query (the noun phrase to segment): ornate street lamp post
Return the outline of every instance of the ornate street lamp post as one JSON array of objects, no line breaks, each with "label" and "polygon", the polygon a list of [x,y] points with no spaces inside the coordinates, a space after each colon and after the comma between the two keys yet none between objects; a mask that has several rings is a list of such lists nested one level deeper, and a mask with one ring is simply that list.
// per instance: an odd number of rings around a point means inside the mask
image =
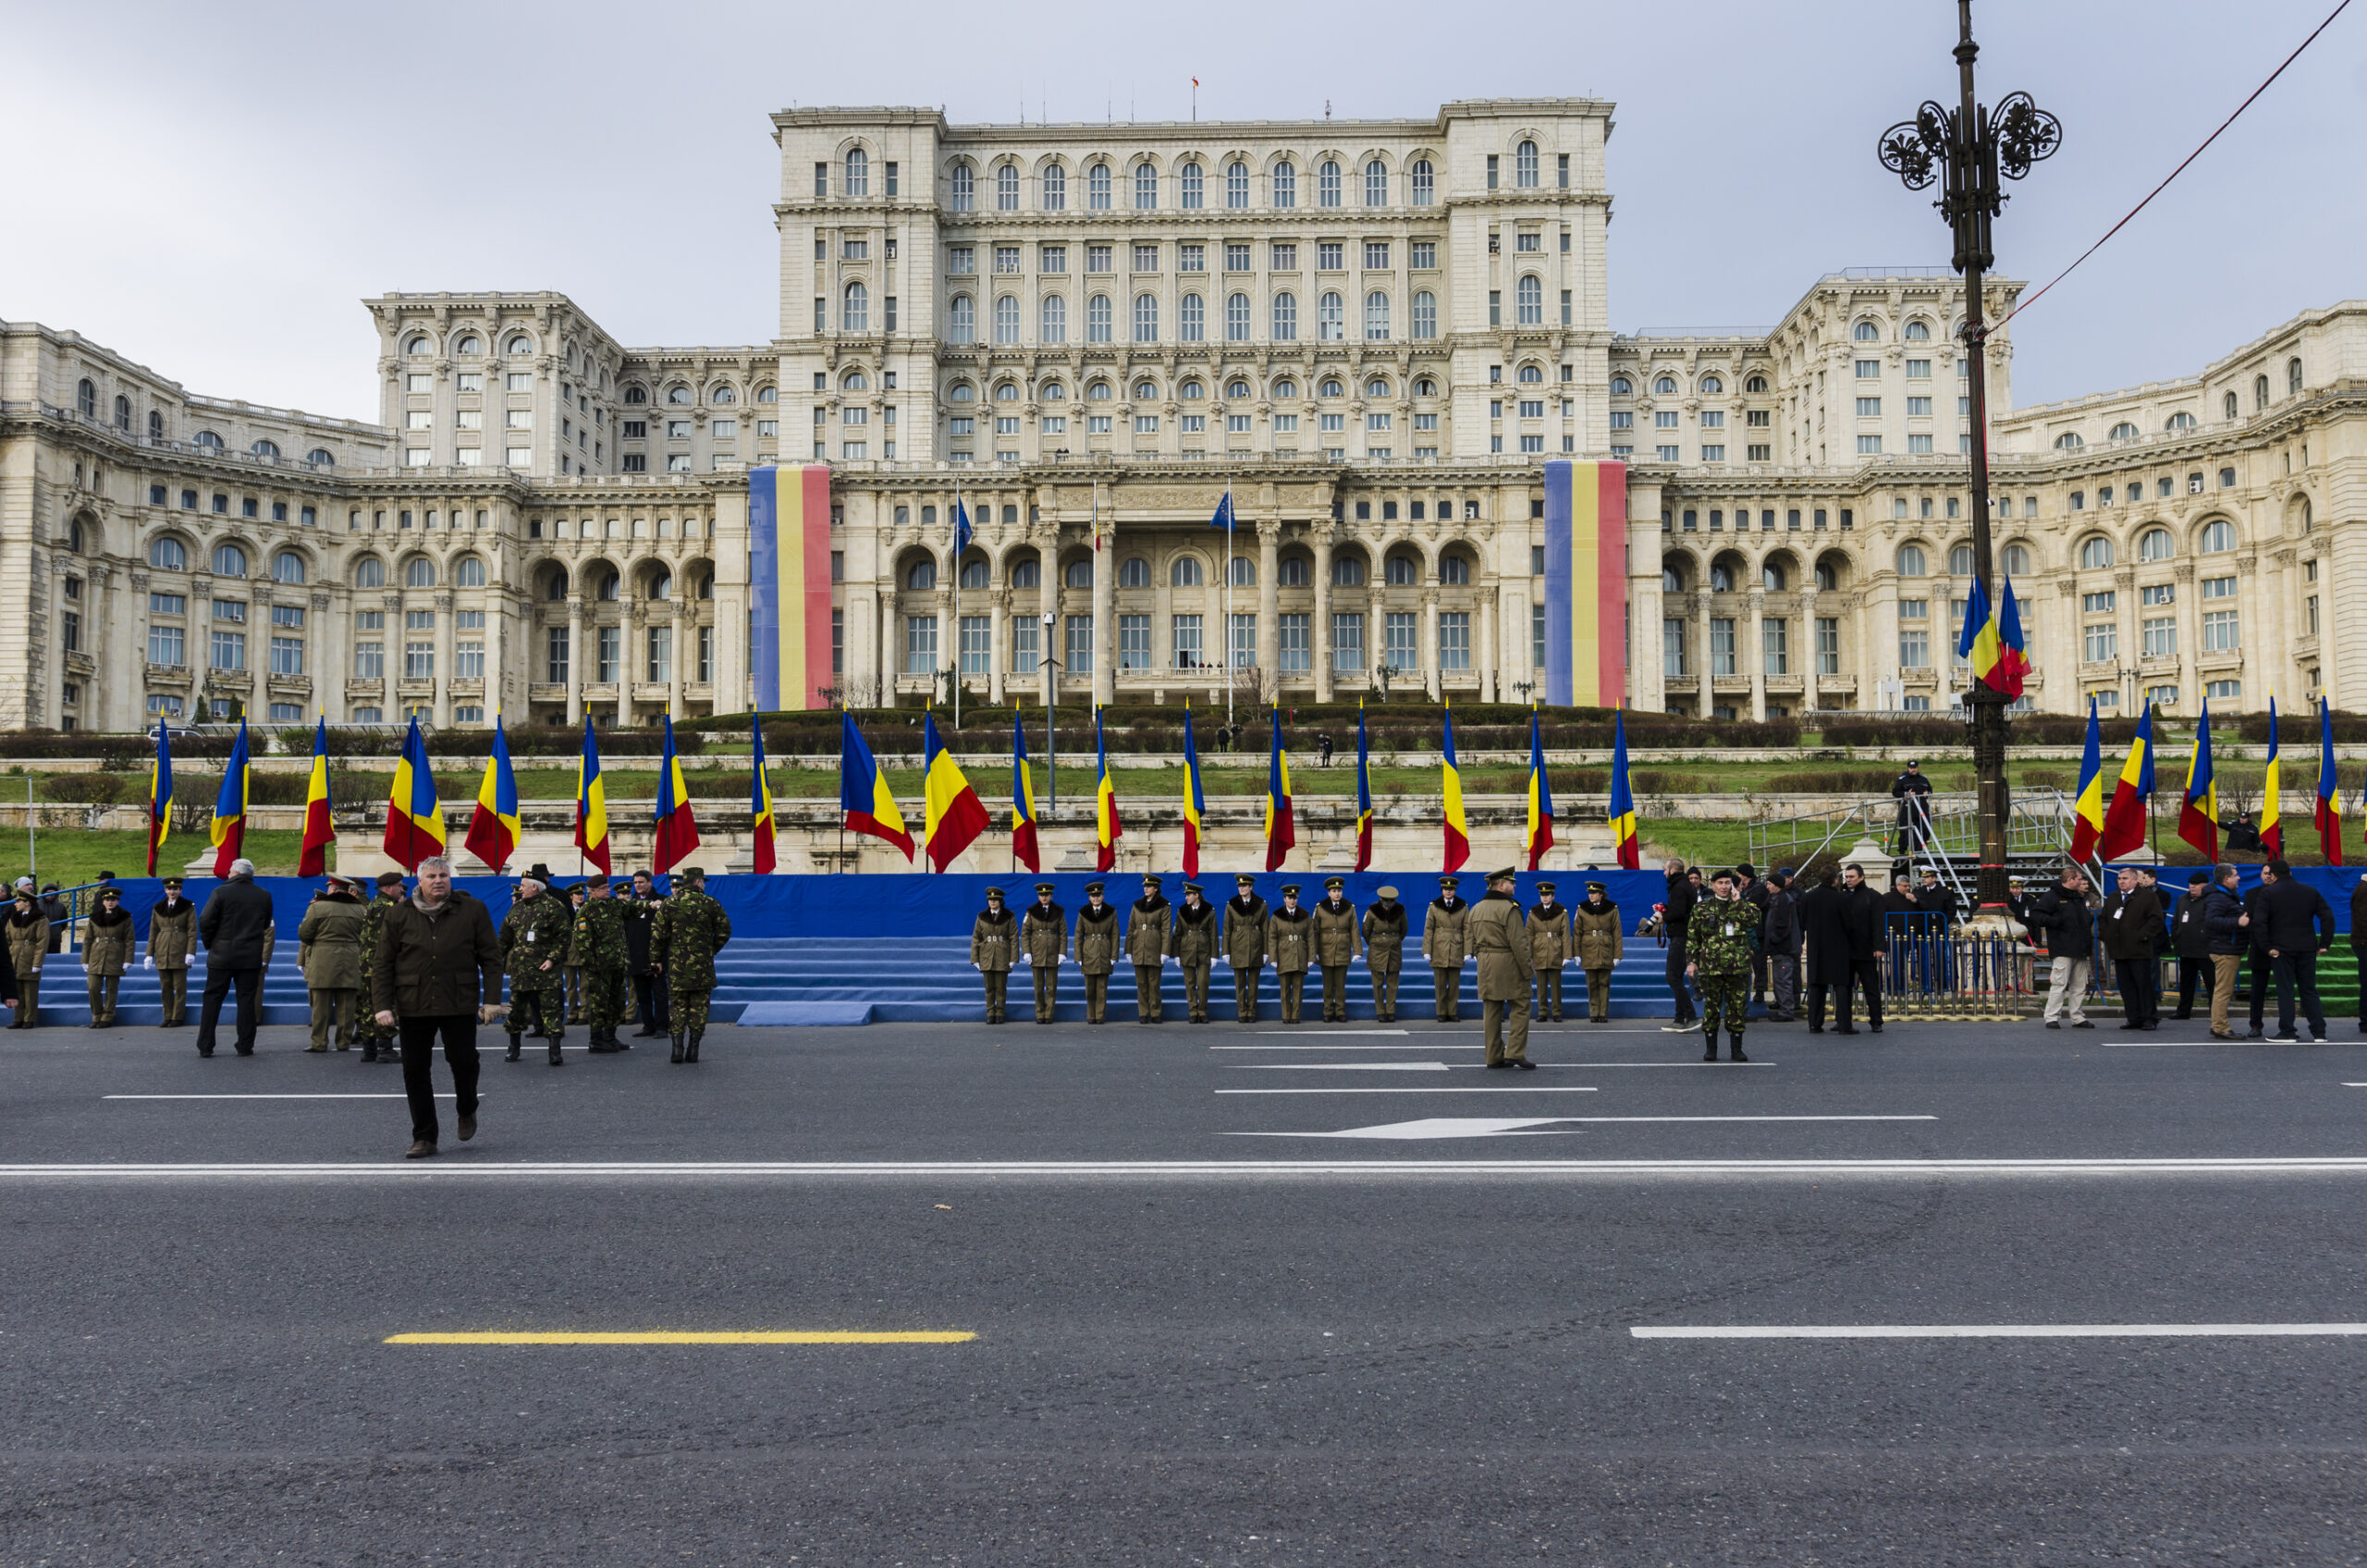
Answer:
[{"label": "ornate street lamp post", "polygon": [[[1994,606],[1986,420],[1984,275],[1993,264],[1990,226],[2005,201],[2002,181],[2021,178],[2061,144],[2061,124],[2023,92],[2011,93],[1992,111],[1977,104],[1970,0],[1959,0],[1960,39],[1954,51],[1960,75],[1960,105],[1954,111],[1926,100],[1915,118],[1892,127],[1880,140],[1879,157],[1911,190],[1942,188],[1934,203],[1954,234],[1953,265],[1965,278],[1966,312],[1963,331],[1970,404],[1970,479],[1975,575]],[[2006,696],[1975,680],[1968,691],[1978,790],[1979,857],[1977,896],[1982,909],[2002,908],[2006,900]]]}]

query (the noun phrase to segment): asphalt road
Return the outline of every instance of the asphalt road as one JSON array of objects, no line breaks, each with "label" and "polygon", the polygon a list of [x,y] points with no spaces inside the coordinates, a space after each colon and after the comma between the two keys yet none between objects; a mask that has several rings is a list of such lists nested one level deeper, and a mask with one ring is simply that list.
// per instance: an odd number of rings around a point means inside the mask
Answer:
[{"label": "asphalt road", "polygon": [[[1749,1067],[1700,1066],[1698,1040],[1636,1024],[1539,1030],[1533,1074],[1482,1071],[1475,1029],[1005,1026],[710,1032],[706,1062],[670,1068],[660,1052],[487,1066],[480,1136],[408,1164],[403,1104],[396,1096],[399,1072],[302,1054],[298,1030],[268,1030],[256,1058],[197,1060],[185,1033],[40,1031],[0,1045],[0,1563],[2338,1563],[2367,1558],[2367,1337],[2325,1326],[2367,1327],[2367,1044],[2221,1047],[2195,1023],[2147,1035],[1925,1023],[1849,1040],[1754,1029]],[[410,1333],[960,1331],[956,1343],[388,1344]],[[1850,1337],[1646,1337],[1669,1329],[1797,1329]]]}]

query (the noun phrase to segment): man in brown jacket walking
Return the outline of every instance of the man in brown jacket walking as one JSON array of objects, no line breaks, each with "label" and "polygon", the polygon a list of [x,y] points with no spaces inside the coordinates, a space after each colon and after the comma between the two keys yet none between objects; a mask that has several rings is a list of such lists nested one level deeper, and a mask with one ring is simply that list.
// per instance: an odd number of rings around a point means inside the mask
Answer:
[{"label": "man in brown jacket walking", "polygon": [[455,1084],[458,1135],[465,1142],[474,1134],[479,1062],[475,1038],[478,1026],[501,1018],[502,958],[496,930],[485,905],[452,887],[450,862],[439,855],[420,862],[414,894],[386,913],[373,969],[374,1010],[380,1026],[399,1028],[404,1080],[414,1135],[406,1158],[425,1158],[437,1153],[439,1130],[433,1089],[433,1051],[439,1035]]}]

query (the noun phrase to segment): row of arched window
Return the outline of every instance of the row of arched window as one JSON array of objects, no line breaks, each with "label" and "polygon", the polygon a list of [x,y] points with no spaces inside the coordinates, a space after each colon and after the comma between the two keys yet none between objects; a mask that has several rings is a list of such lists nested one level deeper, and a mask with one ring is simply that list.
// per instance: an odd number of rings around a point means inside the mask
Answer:
[{"label": "row of arched window", "polygon": [[[451,337],[449,352],[454,358],[472,358],[485,356],[489,339],[478,331],[463,328]],[[514,332],[501,344],[501,354],[509,357],[532,356],[536,350],[533,337],[523,332]],[[406,358],[424,358],[435,353],[435,340],[429,334],[420,333],[408,337],[402,352]]]},{"label": "row of arched window", "polygon": [[[1699,396],[1722,396],[1726,390],[1725,380],[1720,375],[1713,373],[1700,375],[1695,389]],[[1662,374],[1652,380],[1651,390],[1655,397],[1677,396],[1682,388],[1678,380],[1673,375]],[[1763,375],[1754,374],[1746,378],[1742,390],[1746,396],[1766,396],[1769,392],[1769,383]],[[1622,374],[1612,377],[1610,391],[1612,396],[1633,396],[1635,384],[1628,376]]]},{"label": "row of arched window", "polygon": [[[1253,205],[1253,166],[1244,159],[1230,160],[1218,171],[1191,157],[1176,166],[1172,178],[1172,202],[1179,210],[1247,210]],[[1133,211],[1155,211],[1162,205],[1160,165],[1145,154],[1122,177],[1110,161],[1090,162],[1082,171],[1080,204],[1085,211],[1113,210],[1122,190]],[[1355,171],[1334,157],[1314,163],[1308,177],[1314,207],[1339,208],[1355,194],[1364,207],[1392,205],[1392,172],[1387,159],[1375,155]],[[977,164],[959,158],[948,169],[949,206],[955,212],[978,211],[983,185],[990,185],[994,211],[1021,211],[1024,179],[1019,164],[1006,159],[982,175]],[[1301,166],[1283,156],[1264,169],[1269,207],[1293,210],[1300,205]],[[1405,165],[1399,195],[1403,204],[1420,207],[1436,204],[1438,182],[1432,159],[1418,155]],[[1044,164],[1036,177],[1036,209],[1053,213],[1069,209],[1071,178],[1066,165],[1056,161]],[[856,196],[867,190],[867,157],[859,148],[847,153],[841,175],[843,190]],[[1537,185],[1538,155],[1535,141],[1524,141],[1515,155],[1516,184]]]},{"label": "row of arched window", "polygon": [[[586,567],[593,600],[614,603],[621,599],[622,574],[616,569],[604,563]],[[555,563],[546,563],[539,571],[540,594],[546,602],[563,602],[569,595],[570,577],[567,569]],[[660,564],[643,577],[639,596],[653,601],[669,601],[672,597],[672,571]],[[715,598],[713,571],[702,571],[694,575],[692,597],[706,602]]]},{"label": "row of arched window", "polygon": [[[129,435],[133,430],[135,410],[129,397],[118,394],[112,399],[111,419],[102,420],[100,392],[92,379],[84,378],[78,382],[76,411],[84,420],[94,423],[110,423],[117,431]],[[217,432],[203,428],[191,436],[191,445],[210,452],[227,451],[227,444]],[[283,456],[279,445],[269,438],[258,438],[248,447],[250,455],[275,461]],[[150,439],[162,442],[167,436],[165,417],[161,410],[151,410],[146,423]],[[333,467],[337,459],[331,449],[316,447],[308,453],[305,461],[314,467]]]},{"label": "row of arched window", "polygon": [[[1338,375],[1328,375],[1310,385],[1309,396],[1326,400],[1348,397],[1352,383]],[[1223,398],[1230,401],[1246,401],[1257,397],[1254,383],[1238,375],[1223,383]],[[1113,400],[1121,394],[1118,383],[1098,379],[1086,384],[1081,396],[1087,401]],[[1189,376],[1175,386],[1174,397],[1181,402],[1208,398],[1211,385]],[[1300,398],[1301,383],[1287,374],[1273,381],[1266,396],[1278,401]],[[1393,382],[1380,374],[1364,381],[1361,395],[1374,400],[1392,398]],[[1132,390],[1134,402],[1159,402],[1163,398],[1159,383],[1145,378],[1134,383]],[[947,400],[956,404],[978,401],[977,390],[970,382],[955,382],[947,389]],[[1066,401],[1069,394],[1064,383],[1049,381],[1038,386],[1036,398],[1042,402]],[[992,401],[1013,402],[1024,400],[1020,384],[1006,380],[993,386]],[[1440,389],[1434,377],[1421,376],[1410,382],[1410,395],[1416,398],[1436,398]],[[860,386],[860,375],[849,376],[849,384]]]},{"label": "row of arched window", "polygon": [[[2256,374],[2253,384],[2253,412],[2268,410],[2273,401],[2272,379],[2265,374]],[[2298,356],[2288,360],[2286,369],[2286,396],[2300,396],[2305,385],[2301,360]],[[2181,410],[2169,415],[2164,423],[2164,432],[2174,435],[2194,430],[2199,423],[2194,413]],[[2113,441],[2134,441],[2142,435],[2137,423],[2125,420],[2113,425],[2106,439]],[[2232,423],[2242,416],[2241,399],[2236,390],[2224,392],[2221,404],[2223,419]],[[2059,450],[2077,450],[2084,446],[2084,438],[2076,430],[2059,434],[2053,444]]]},{"label": "row of arched window", "polygon": [[[677,383],[663,387],[659,395],[663,403],[669,406],[692,406],[701,401],[698,393],[687,383]],[[728,406],[738,402],[740,395],[736,386],[727,383],[717,383],[707,390],[705,400],[713,406]],[[629,384],[623,389],[622,401],[629,405],[646,405],[652,400],[649,389],[638,384]],[[753,395],[753,401],[765,405],[776,404],[779,398],[778,389],[769,384],[757,386]],[[862,288],[860,284],[852,286],[851,291]]]},{"label": "row of arched window", "polygon": [[[2234,523],[2222,518],[2206,521],[2195,537],[2199,554],[2210,555],[2232,552],[2237,547],[2238,538]],[[2114,566],[2117,550],[2113,537],[2095,533],[2081,540],[2075,553],[2079,570],[2104,570]],[[2169,529],[2156,526],[2142,531],[2136,541],[2137,559],[2140,564],[2168,559],[2177,554],[2176,538]]]},{"label": "row of arched window", "polygon": [[[1851,337],[1854,342],[1867,343],[1883,341],[1884,335],[1883,325],[1872,318],[1860,318],[1852,325]],[[1932,325],[1920,317],[1907,320],[1901,334],[1903,340],[1908,342],[1931,342],[1933,338]]]},{"label": "row of arched window", "polygon": [[[1254,341],[1257,313],[1249,294],[1236,292],[1224,299],[1219,321],[1210,323],[1208,303],[1196,292],[1184,294],[1178,302],[1174,334],[1179,342]],[[1319,295],[1308,325],[1316,341],[1345,341],[1353,325],[1364,341],[1389,341],[1395,337],[1392,295],[1376,289],[1365,297],[1360,319],[1352,324],[1345,297],[1336,290]],[[1067,344],[1073,328],[1067,299],[1051,293],[1038,300],[1034,342],[1049,345]],[[1084,301],[1081,342],[1106,343],[1117,340],[1120,325],[1111,297],[1096,293]],[[1135,295],[1124,328],[1129,342],[1154,343],[1161,340],[1161,302],[1157,293]],[[1272,296],[1267,318],[1269,342],[1296,342],[1301,332],[1301,307],[1297,295],[1285,289]],[[1002,295],[992,303],[991,338],[996,345],[1025,342],[1022,305],[1015,296]],[[976,303],[968,293],[956,293],[949,301],[946,337],[953,345],[977,342]],[[1412,296],[1406,335],[1415,341],[1435,340],[1440,333],[1437,298],[1424,289]],[[862,283],[848,284],[840,314],[844,330],[863,330],[868,304]],[[1521,310],[1542,312],[1541,284],[1524,278]]]},{"label": "row of arched window", "polygon": [[[1419,554],[1400,548],[1385,556],[1382,568],[1384,585],[1393,587],[1422,586],[1425,570]],[[1367,560],[1350,548],[1334,554],[1330,581],[1333,587],[1355,588],[1367,585]],[[1168,579],[1172,588],[1200,588],[1208,584],[1209,569],[1197,555],[1181,554],[1171,561]],[[1310,585],[1313,557],[1301,552],[1282,555],[1277,562],[1277,584],[1283,587],[1305,587]],[[1473,559],[1461,552],[1448,551],[1439,557],[1438,582],[1446,586],[1467,586],[1472,582]],[[914,559],[905,570],[901,585],[906,592],[932,592],[938,586],[938,565],[933,557]],[[1151,587],[1151,567],[1144,557],[1132,557],[1120,563],[1115,585],[1123,590]],[[1258,586],[1258,563],[1255,557],[1236,555],[1232,558],[1228,584],[1238,589]],[[1022,590],[1038,588],[1041,582],[1039,564],[1036,558],[1021,558],[1011,566],[1011,587]],[[1061,574],[1064,588],[1090,590],[1095,564],[1089,557],[1072,560]],[[960,581],[962,590],[983,590],[989,585],[988,565],[982,558],[963,561]]]},{"label": "row of arched window", "polygon": [[[150,565],[159,570],[180,571],[189,570],[189,547],[182,539],[166,533],[152,538],[146,554]],[[222,542],[215,546],[211,557],[211,572],[217,577],[244,578],[250,575],[250,558],[245,547],[233,542]],[[304,556],[291,550],[279,551],[272,559],[272,580],[280,583],[300,584],[308,582],[309,570]],[[451,586],[480,589],[487,583],[487,568],[483,557],[464,555],[452,563]],[[384,588],[387,580],[386,563],[378,557],[364,555],[350,564],[352,585],[362,589]],[[402,562],[404,587],[431,588],[437,585],[437,564],[426,556],[412,556]]]}]

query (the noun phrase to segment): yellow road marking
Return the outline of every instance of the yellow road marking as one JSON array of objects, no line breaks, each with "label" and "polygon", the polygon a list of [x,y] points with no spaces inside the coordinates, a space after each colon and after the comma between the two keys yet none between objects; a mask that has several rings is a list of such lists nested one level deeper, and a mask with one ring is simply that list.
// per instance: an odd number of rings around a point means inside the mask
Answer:
[{"label": "yellow road marking", "polygon": [[973,1331],[635,1331],[611,1332],[535,1331],[407,1332],[389,1336],[382,1342],[391,1344],[470,1345],[657,1345],[786,1344],[807,1345],[941,1344],[972,1341],[978,1336]]}]

